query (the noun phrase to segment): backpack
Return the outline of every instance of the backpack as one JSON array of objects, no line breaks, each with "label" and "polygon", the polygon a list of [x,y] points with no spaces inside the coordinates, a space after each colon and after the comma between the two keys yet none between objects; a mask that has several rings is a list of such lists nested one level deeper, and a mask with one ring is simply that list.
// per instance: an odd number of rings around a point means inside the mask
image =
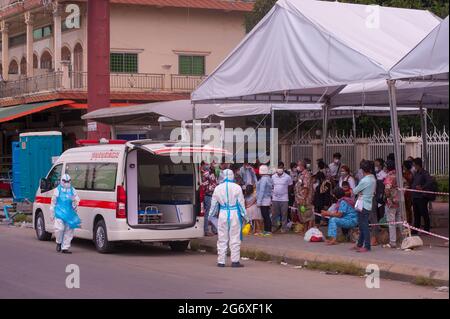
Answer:
[{"label": "backpack", "polygon": [[[425,189],[426,191],[437,192],[438,190],[438,184],[436,180],[433,176],[429,175],[428,174],[429,182],[429,186]],[[436,199],[436,194],[424,193],[424,198],[425,198],[430,201],[435,201]]]}]

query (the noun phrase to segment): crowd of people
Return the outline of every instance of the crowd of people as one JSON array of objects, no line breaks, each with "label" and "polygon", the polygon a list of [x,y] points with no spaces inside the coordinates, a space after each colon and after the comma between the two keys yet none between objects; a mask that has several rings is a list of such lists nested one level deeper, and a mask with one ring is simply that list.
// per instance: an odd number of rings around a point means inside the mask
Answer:
[{"label": "crowd of people", "polygon": [[[230,170],[234,173],[234,182],[240,186],[244,195],[246,214],[251,222],[253,235],[269,237],[276,232],[284,233],[293,230],[301,235],[313,227],[327,227],[327,244],[334,245],[338,243],[338,229],[342,230],[343,235],[348,237],[350,229],[359,228],[359,237],[354,249],[360,252],[369,252],[374,245],[378,245],[377,238],[381,227],[368,225],[389,222],[389,242],[385,247],[395,248],[397,244],[397,228],[402,229],[402,215],[400,211],[400,192],[396,178],[395,155],[390,153],[386,159],[362,160],[358,170],[352,174],[350,167],[341,162],[341,153],[334,153],[332,162],[327,165],[323,159],[319,159],[314,167],[309,159],[300,160],[286,168],[283,162],[279,162],[275,172],[266,165],[245,163],[241,165],[224,163],[220,164],[201,162],[201,199],[205,213],[205,236],[212,236],[217,233],[217,226],[212,220],[208,220],[212,196],[216,187],[224,181],[223,171]],[[421,228],[423,218],[425,231],[430,231],[430,218],[428,208],[432,195],[426,193],[405,191],[405,199],[406,221],[417,228]],[[415,190],[432,190],[433,179],[423,167],[422,158],[409,158],[404,161],[401,169],[405,188]]]}]

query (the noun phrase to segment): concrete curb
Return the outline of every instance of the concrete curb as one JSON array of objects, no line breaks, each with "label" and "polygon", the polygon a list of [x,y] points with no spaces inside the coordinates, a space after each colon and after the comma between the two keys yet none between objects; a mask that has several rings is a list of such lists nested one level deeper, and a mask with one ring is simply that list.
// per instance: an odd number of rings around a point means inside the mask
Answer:
[{"label": "concrete curb", "polygon": [[[346,256],[328,255],[327,254],[289,249],[282,249],[270,247],[262,247],[258,245],[246,244],[241,245],[241,250],[257,251],[261,251],[269,255],[272,261],[279,261],[281,260],[293,265],[302,265],[306,262],[335,263],[351,264],[360,268],[364,271],[369,264],[376,264],[380,269],[381,278],[386,279],[410,282],[414,282],[418,277],[422,277],[433,280],[436,285],[443,285],[448,286],[449,282],[449,271],[439,270],[426,267],[421,267],[405,264],[396,264],[374,259],[350,258]],[[212,253],[217,253],[216,242],[200,239],[194,241],[200,248]]]}]

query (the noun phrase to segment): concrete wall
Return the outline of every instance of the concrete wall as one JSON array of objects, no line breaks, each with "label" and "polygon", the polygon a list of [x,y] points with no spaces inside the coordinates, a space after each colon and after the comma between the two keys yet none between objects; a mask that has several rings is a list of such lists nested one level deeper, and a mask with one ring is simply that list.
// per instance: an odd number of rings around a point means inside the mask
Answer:
[{"label": "concrete wall", "polygon": [[173,8],[159,8],[139,6],[126,6],[118,5],[111,8],[111,51],[116,52],[125,52],[130,51],[138,52],[139,73],[164,73],[163,65],[171,65],[169,73],[178,74],[178,57],[177,52],[195,53],[205,55],[206,73],[211,73],[214,69],[231,51],[245,35],[243,23],[243,14],[239,13],[204,10],[192,10]]},{"label": "concrete wall", "polygon": [[[244,13],[238,12],[229,12],[198,9],[170,8],[162,8],[143,6],[111,5],[111,52],[138,52],[138,73],[155,73],[178,74],[178,54],[182,53],[191,54],[205,55],[206,74],[211,73],[218,65],[245,36],[244,21]],[[62,32],[62,46],[67,46],[71,52],[73,61],[73,51],[76,44],[80,43],[83,48],[83,71],[87,71],[87,22],[86,12],[82,10],[81,29]],[[40,60],[41,55],[48,49],[53,57],[54,48],[53,37],[34,41],[34,51]],[[22,45],[9,48],[9,61],[16,59],[19,65],[22,57],[26,55],[26,46]],[[49,17],[47,21],[40,21],[39,25],[50,25],[52,21]],[[16,31],[20,33],[25,32],[25,23],[22,31]],[[34,74],[40,74],[37,70]]]}]

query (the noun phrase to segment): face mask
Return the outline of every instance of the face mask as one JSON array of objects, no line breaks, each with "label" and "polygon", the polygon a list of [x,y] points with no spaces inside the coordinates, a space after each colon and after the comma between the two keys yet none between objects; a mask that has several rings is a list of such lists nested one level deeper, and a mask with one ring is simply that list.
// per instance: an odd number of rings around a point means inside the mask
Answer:
[{"label": "face mask", "polygon": [[339,159],[334,159],[334,163],[338,164],[340,161]]},{"label": "face mask", "polygon": [[205,165],[204,168],[204,170],[209,170],[210,168],[210,166],[209,165]]},{"label": "face mask", "polygon": [[71,187],[71,183],[69,182],[62,181],[61,184],[63,188],[67,188],[67,189]]},{"label": "face mask", "polygon": [[411,172],[414,173],[417,171],[415,167],[412,167]]},{"label": "face mask", "polygon": [[316,189],[319,185],[318,181],[317,183],[316,181],[313,185],[313,188]]},{"label": "face mask", "polygon": [[381,168],[380,170],[380,167],[375,167],[375,172],[378,172],[376,173],[380,172]]},{"label": "face mask", "polygon": [[279,169],[281,168],[277,169],[277,171],[276,171],[279,176],[280,174],[280,177],[283,173],[284,172],[283,169]]},{"label": "face mask", "polygon": [[347,172],[344,171],[340,173],[342,177],[343,176],[344,177],[348,175]]},{"label": "face mask", "polygon": [[308,169],[310,169],[311,165],[312,164],[307,164],[306,167]]}]

